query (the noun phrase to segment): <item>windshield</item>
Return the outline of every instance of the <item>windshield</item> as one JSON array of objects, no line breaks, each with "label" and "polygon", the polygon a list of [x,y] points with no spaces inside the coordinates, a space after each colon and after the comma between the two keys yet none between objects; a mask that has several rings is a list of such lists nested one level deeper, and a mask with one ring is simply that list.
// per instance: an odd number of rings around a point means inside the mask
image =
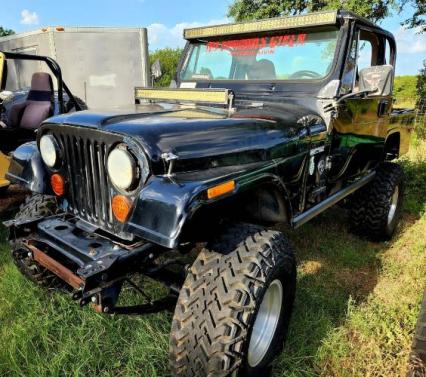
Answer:
[{"label": "windshield", "polygon": [[182,81],[205,80],[305,80],[320,79],[326,76],[330,71],[334,57],[337,41],[338,29],[327,31],[308,31],[294,34],[284,33],[263,37],[231,39],[216,39],[191,44],[180,78]]}]

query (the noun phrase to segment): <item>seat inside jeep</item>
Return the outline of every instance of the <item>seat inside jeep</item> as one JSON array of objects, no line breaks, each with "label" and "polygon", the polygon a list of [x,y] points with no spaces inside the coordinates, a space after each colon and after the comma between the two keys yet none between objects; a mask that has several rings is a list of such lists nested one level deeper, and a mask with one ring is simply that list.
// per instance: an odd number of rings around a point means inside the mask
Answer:
[{"label": "seat inside jeep", "polygon": [[12,107],[9,117],[10,124],[9,126],[13,128],[34,129],[38,128],[40,124],[52,114],[53,106],[53,84],[51,76],[47,73],[43,72],[35,72],[32,77],[30,90],[25,101],[22,103],[17,104]]},{"label": "seat inside jeep", "polygon": [[35,131],[43,121],[53,114],[53,97],[54,93],[52,77],[47,73],[43,72],[37,72],[32,75],[31,86],[25,101],[13,105],[9,111],[7,118],[7,128],[0,129],[0,150],[5,153],[9,152],[15,149],[20,145],[24,143],[35,139]]}]

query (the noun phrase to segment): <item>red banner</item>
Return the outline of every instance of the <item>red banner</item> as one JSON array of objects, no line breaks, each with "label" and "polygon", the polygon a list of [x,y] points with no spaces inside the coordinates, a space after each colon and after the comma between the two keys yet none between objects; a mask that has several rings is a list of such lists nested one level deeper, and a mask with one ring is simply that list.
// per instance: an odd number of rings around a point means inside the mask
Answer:
[{"label": "red banner", "polygon": [[[218,41],[209,41],[207,44],[207,52],[211,52],[217,50],[229,50],[233,56],[247,56],[261,54],[274,54],[274,48],[280,46],[286,46],[291,47],[304,44],[306,39],[307,34],[286,34],[270,37],[261,37],[242,39]],[[268,49],[263,51],[262,49]]]}]

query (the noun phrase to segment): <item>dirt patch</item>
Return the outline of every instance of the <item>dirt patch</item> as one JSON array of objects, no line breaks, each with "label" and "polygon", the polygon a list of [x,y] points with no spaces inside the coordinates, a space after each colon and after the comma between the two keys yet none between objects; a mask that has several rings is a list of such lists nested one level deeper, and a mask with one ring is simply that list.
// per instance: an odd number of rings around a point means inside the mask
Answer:
[{"label": "dirt patch", "polygon": [[365,298],[368,294],[372,292],[377,284],[377,279],[378,271],[376,266],[366,266],[360,268],[354,269],[350,269],[346,268],[344,269],[334,271],[335,278],[337,283],[345,289],[350,295],[356,299],[360,299]]},{"label": "dirt patch", "polygon": [[306,261],[301,264],[300,269],[301,272],[308,275],[314,274],[319,272],[319,270],[323,267],[321,262],[317,261]]},{"label": "dirt patch", "polygon": [[405,224],[403,225],[412,225],[416,223],[416,221],[420,219],[420,216],[417,214],[407,212],[403,214],[403,219],[402,219]]}]

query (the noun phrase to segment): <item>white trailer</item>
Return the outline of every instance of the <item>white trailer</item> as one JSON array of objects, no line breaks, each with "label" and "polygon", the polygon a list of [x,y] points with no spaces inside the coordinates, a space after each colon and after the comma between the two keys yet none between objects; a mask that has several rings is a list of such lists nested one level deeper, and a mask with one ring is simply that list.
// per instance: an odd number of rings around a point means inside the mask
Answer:
[{"label": "white trailer", "polygon": [[[139,86],[149,87],[151,83],[148,54],[147,28],[141,28],[50,27],[49,27],[32,32],[19,34],[0,38],[0,51],[4,51],[48,56],[56,60],[61,67],[64,80],[74,94],[84,100],[89,108],[95,108],[104,109],[122,107],[134,103],[134,87]],[[32,73],[36,71],[48,71],[47,67],[37,62],[17,62],[8,65],[8,81],[6,86],[8,90],[17,90],[29,88]]]}]

